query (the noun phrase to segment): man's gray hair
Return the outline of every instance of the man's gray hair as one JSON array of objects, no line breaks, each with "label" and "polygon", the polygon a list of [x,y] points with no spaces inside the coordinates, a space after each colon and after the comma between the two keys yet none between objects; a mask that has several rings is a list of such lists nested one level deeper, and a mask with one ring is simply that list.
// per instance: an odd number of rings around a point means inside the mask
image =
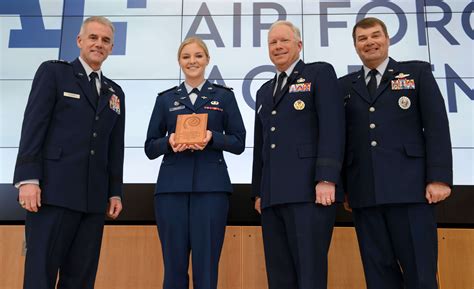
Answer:
[{"label": "man's gray hair", "polygon": [[92,16],[86,19],[85,19],[81,26],[80,30],[79,35],[82,35],[84,31],[84,28],[88,23],[95,22],[108,26],[112,31],[112,33],[115,33],[115,28],[113,24],[110,20],[105,17],[101,16]]},{"label": "man's gray hair", "polygon": [[290,28],[293,30],[295,38],[297,41],[301,41],[301,33],[298,27],[295,26],[292,22],[284,20],[280,20],[275,22],[270,26],[269,30],[269,34],[271,32],[273,28],[280,25],[284,25]]}]

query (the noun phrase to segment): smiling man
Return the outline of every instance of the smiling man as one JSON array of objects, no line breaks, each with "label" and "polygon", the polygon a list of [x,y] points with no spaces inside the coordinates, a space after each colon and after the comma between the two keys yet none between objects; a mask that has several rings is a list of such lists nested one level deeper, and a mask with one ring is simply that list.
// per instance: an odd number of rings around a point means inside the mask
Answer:
[{"label": "smiling man", "polygon": [[124,94],[120,87],[101,73],[101,65],[112,51],[114,36],[114,28],[111,22],[103,17],[90,17],[84,21],[77,39],[77,44],[80,50],[80,57],[70,63],[62,61],[47,61],[40,66],[34,77],[24,116],[19,149],[14,176],[14,184],[19,190],[18,203],[27,211],[25,224],[27,253],[25,264],[24,289],[55,289],[58,274],[57,288],[93,288],[98,264],[105,214],[115,219],[123,208],[121,202],[124,147],[124,127],[125,117]]},{"label": "smiling man", "polygon": [[327,287],[327,254],[331,239],[336,212],[335,202],[342,200],[342,189],[340,185],[340,172],[343,158],[344,142],[344,113],[342,96],[333,67],[327,63],[304,63],[299,56],[302,46],[300,30],[289,21],[277,21],[269,28],[268,45],[269,56],[277,71],[275,77],[267,82],[258,90],[256,99],[252,191],[255,201],[255,208],[261,215],[263,238],[269,289],[322,289]]},{"label": "smiling man", "polygon": [[432,74],[430,63],[418,61],[398,62],[387,56],[390,42],[385,24],[377,18],[364,18],[353,27],[353,40],[356,51],[363,63],[361,70],[340,78],[344,91],[346,118],[346,156],[344,172],[345,187],[353,214],[368,289],[413,289],[417,288],[430,289],[437,288],[436,276],[437,266],[437,237],[434,204],[450,196],[452,181],[452,155],[447,115],[442,95]]}]

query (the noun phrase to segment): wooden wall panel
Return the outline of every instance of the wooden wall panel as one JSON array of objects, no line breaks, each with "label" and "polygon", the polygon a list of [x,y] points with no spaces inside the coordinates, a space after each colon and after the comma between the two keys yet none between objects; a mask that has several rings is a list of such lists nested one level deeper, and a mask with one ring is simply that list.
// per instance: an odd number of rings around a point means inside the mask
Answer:
[{"label": "wooden wall panel", "polygon": [[24,231],[24,226],[0,226],[0,289],[12,289],[21,288],[23,283],[24,262],[25,258],[22,253],[23,249]]},{"label": "wooden wall panel", "polygon": [[242,239],[243,261],[243,271],[242,269],[243,284],[242,288],[249,289],[267,289],[267,281],[265,265],[263,246],[261,227],[242,227]]},{"label": "wooden wall panel", "polygon": [[474,289],[474,229],[438,229],[438,239],[439,249],[438,268],[440,289]]},{"label": "wooden wall panel", "polygon": [[161,288],[163,277],[162,256],[161,249],[156,226],[106,226],[104,232],[101,254],[96,282],[96,289],[105,289],[109,288],[122,289],[138,288],[143,289]]},{"label": "wooden wall panel", "polygon": [[219,265],[219,273],[218,288],[235,289],[242,289],[242,270],[243,266],[242,259],[242,227],[238,226],[228,226],[226,229],[226,233],[223,247]]},{"label": "wooden wall panel", "polygon": [[[127,288],[160,289],[162,285],[163,271],[160,244],[155,226],[105,226],[100,263],[96,283],[96,289],[123,289]],[[260,227],[228,226],[226,232],[223,251],[221,257],[219,281],[219,289],[267,289],[262,236]],[[439,269],[440,289],[474,289],[474,229],[439,229]],[[335,228],[329,255],[329,289],[342,289],[365,288],[363,272],[354,228]],[[22,255],[22,247],[24,236],[24,226],[0,226],[0,289],[22,289],[24,257]]]},{"label": "wooden wall panel", "polygon": [[350,288],[365,289],[365,279],[360,255],[356,235],[354,228],[344,227],[338,227],[334,229],[329,252],[328,265],[328,288],[333,289],[346,289]]}]

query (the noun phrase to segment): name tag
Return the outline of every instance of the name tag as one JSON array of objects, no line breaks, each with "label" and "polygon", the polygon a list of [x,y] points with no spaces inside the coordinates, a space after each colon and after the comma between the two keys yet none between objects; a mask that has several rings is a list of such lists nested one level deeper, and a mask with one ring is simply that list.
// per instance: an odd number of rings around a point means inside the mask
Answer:
[{"label": "name tag", "polygon": [[169,108],[170,113],[171,112],[184,109],[185,107],[186,106],[182,105],[180,106]]},{"label": "name tag", "polygon": [[77,99],[80,99],[80,95],[78,94],[68,92],[64,92],[63,95],[66,97]]}]

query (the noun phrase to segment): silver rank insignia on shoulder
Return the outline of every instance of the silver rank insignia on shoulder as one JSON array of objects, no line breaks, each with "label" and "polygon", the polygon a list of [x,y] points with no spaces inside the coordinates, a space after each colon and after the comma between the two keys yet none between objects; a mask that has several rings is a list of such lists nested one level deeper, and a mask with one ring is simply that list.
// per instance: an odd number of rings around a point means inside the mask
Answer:
[{"label": "silver rank insignia on shoulder", "polygon": [[305,104],[303,100],[299,99],[295,101],[294,104],[294,108],[297,110],[303,110],[305,108]]},{"label": "silver rank insignia on shoulder", "polygon": [[411,104],[411,100],[406,96],[403,96],[399,98],[398,103],[401,109],[406,110],[410,108]]},{"label": "silver rank insignia on shoulder", "polygon": [[109,90],[110,91],[114,93],[115,93],[114,89],[111,87],[108,88]]},{"label": "silver rank insignia on shoulder", "polygon": [[207,99],[207,96],[201,96],[202,99]]},{"label": "silver rank insignia on shoulder", "polygon": [[214,101],[209,102],[212,104],[210,105],[219,105],[219,101],[214,100]]},{"label": "silver rank insignia on shoulder", "polygon": [[400,74],[399,72],[399,74],[395,76],[395,78],[400,79],[401,78],[405,78],[411,75],[409,74],[405,74],[401,72]]},{"label": "silver rank insignia on shoulder", "polygon": [[178,106],[180,103],[178,101],[174,101],[174,106]]},{"label": "silver rank insignia on shoulder", "polygon": [[302,83],[306,80],[303,78],[299,78],[297,81],[297,83]]}]

